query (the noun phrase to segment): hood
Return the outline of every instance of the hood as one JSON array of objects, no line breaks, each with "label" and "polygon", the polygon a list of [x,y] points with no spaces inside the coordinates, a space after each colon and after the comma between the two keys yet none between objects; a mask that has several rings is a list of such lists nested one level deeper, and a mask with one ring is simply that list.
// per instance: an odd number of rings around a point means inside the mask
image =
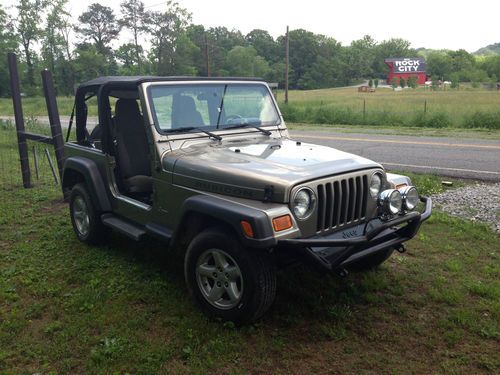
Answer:
[{"label": "hood", "polygon": [[278,202],[288,202],[290,190],[297,184],[324,177],[371,168],[382,168],[379,164],[364,158],[329,147],[293,141],[288,139],[269,139],[259,142],[229,141],[209,144],[205,143],[191,145],[166,154],[162,161],[164,169],[171,172],[174,184],[211,192],[240,197]]}]

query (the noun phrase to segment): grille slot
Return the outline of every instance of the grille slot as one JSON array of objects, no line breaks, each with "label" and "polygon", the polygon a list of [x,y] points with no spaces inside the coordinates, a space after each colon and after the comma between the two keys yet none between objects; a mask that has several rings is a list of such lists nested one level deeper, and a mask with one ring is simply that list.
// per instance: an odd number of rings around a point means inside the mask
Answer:
[{"label": "grille slot", "polygon": [[322,232],[360,221],[364,218],[366,214],[368,187],[368,175],[362,175],[319,184],[317,185],[318,203],[317,232]]}]

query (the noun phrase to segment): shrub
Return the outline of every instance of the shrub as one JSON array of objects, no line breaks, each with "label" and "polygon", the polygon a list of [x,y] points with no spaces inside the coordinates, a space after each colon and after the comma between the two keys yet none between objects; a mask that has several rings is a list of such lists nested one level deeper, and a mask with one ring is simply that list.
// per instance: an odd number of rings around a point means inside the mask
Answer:
[{"label": "shrub", "polygon": [[397,77],[393,77],[391,81],[391,85],[393,89],[396,89],[398,86],[398,79]]},{"label": "shrub", "polygon": [[377,77],[374,81],[374,84],[375,88],[378,88],[379,83],[379,79]]},{"label": "shrub", "polygon": [[463,127],[470,128],[479,128],[496,129],[500,129],[500,112],[487,112],[477,111],[472,114],[465,116],[464,120]]}]

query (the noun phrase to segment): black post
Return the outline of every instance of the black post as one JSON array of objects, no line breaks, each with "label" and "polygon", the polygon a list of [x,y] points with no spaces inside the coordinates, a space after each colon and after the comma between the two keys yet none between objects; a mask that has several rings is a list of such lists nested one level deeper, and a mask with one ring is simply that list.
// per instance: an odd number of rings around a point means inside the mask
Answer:
[{"label": "black post", "polygon": [[288,96],[289,76],[289,28],[288,25],[286,29],[285,50],[285,100],[285,104],[288,104]]},{"label": "black post", "polygon": [[204,37],[205,49],[205,61],[206,65],[207,77],[211,77],[210,67],[209,54],[209,50],[208,41],[206,33],[205,33]]},{"label": "black post", "polygon": [[17,66],[17,56],[13,53],[8,53],[8,61],[10,77],[11,92],[15,117],[16,128],[17,132],[18,146],[20,158],[23,186],[26,188],[32,188],[29,162],[28,149],[26,139],[24,135],[25,129],[21,98],[20,89],[19,76]]},{"label": "black post", "polygon": [[45,69],[41,72],[44,92],[52,136],[60,179],[62,176],[64,158],[64,145],[59,114],[57,104],[55,91],[51,72]]}]

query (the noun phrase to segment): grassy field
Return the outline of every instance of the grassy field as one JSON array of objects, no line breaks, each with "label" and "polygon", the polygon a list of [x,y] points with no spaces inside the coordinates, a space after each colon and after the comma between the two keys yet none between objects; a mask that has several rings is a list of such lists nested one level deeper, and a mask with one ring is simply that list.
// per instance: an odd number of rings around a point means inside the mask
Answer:
[{"label": "grassy field", "polygon": [[374,93],[358,93],[356,88],[344,88],[303,91],[290,91],[288,107],[283,104],[283,92],[278,95],[280,106],[286,120],[290,122],[299,122],[313,124],[333,124],[411,126],[436,128],[453,127],[500,129],[500,92],[496,91],[476,90],[463,90],[433,91],[420,88],[416,90],[409,89],[397,92],[390,89],[379,89]]},{"label": "grassy field", "polygon": [[[292,123],[323,124],[336,124],[403,127],[446,128],[479,128],[500,130],[500,92],[475,89],[438,91],[420,88],[415,90],[410,89],[397,92],[386,88],[379,89],[374,93],[358,93],[356,88],[339,88],[305,91],[291,90],[289,97],[289,103],[286,107],[283,102],[284,93],[279,91],[278,100],[286,121]],[[41,98],[23,98],[23,105],[25,116],[46,116],[45,100]],[[69,116],[73,105],[73,97],[58,97],[59,114]],[[11,99],[0,98],[0,115],[13,115]],[[94,117],[97,113],[94,99],[90,99],[89,104],[89,114]]]},{"label": "grassy field", "polygon": [[[269,313],[256,324],[238,329],[231,324],[208,321],[189,301],[183,278],[181,257],[166,253],[163,244],[150,240],[136,244],[117,234],[107,246],[88,247],[78,242],[71,229],[67,205],[61,201],[61,193],[53,184],[43,183],[32,189],[21,189],[12,130],[0,129],[0,156],[12,166],[1,173],[2,198],[0,202],[0,374],[58,374],[127,373],[204,374],[211,371],[226,374],[302,374],[306,373],[379,374],[464,374],[495,373],[499,371],[500,272],[499,237],[484,226],[465,222],[437,212],[423,226],[418,236],[407,245],[407,254],[396,254],[377,271],[351,275],[344,279],[315,273],[301,266],[279,273],[277,300]],[[443,190],[439,177],[412,175],[415,183],[426,194]]]}]

